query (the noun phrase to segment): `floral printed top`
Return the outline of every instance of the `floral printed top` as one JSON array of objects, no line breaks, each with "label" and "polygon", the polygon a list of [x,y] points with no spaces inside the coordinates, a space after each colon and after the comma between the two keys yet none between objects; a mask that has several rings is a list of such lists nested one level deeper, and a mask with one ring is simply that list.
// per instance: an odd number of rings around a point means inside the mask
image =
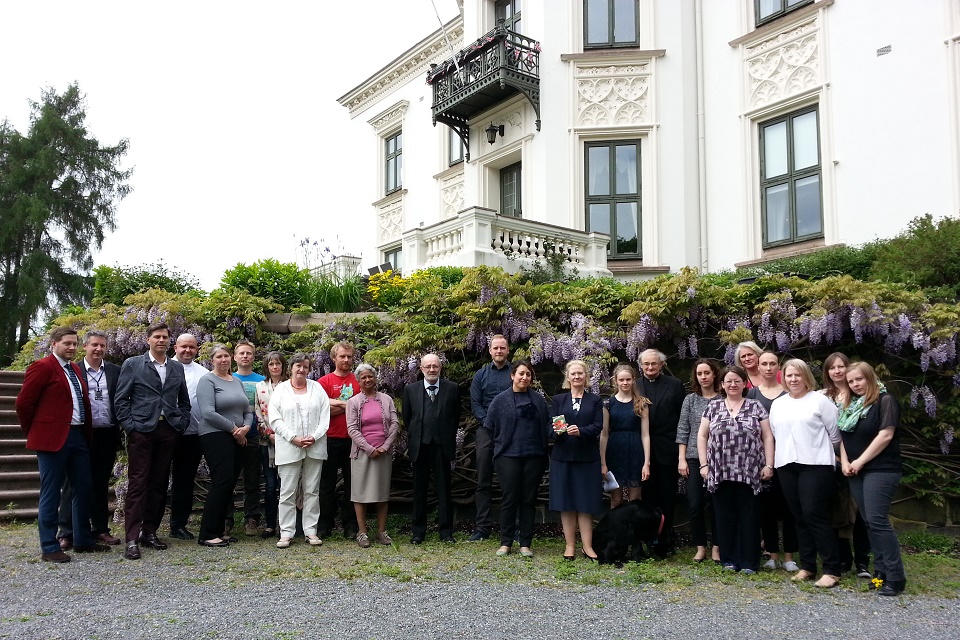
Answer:
[{"label": "floral printed top", "polygon": [[767,412],[758,401],[745,398],[739,412],[735,417],[731,415],[725,403],[725,399],[721,397],[710,402],[702,416],[710,421],[707,451],[709,470],[707,482],[708,491],[714,492],[719,482],[730,481],[743,483],[750,486],[754,494],[759,494],[761,487],[760,474],[765,462],[760,422],[769,418]]}]

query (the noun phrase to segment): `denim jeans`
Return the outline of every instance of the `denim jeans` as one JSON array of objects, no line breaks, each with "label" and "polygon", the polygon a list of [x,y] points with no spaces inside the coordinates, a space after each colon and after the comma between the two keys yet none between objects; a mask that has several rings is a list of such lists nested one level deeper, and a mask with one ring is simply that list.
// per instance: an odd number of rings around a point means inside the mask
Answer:
[{"label": "denim jeans", "polygon": [[893,497],[901,477],[900,472],[885,472],[881,471],[867,472],[861,471],[860,475],[849,477],[850,489],[866,524],[874,557],[874,569],[885,574],[887,580],[904,580],[905,577],[898,538],[890,523],[889,512]]},{"label": "denim jeans", "polygon": [[51,553],[60,551],[57,533],[61,492],[64,480],[68,478],[74,490],[74,497],[72,503],[72,521],[77,524],[74,533],[74,545],[80,547],[94,544],[89,527],[89,501],[91,488],[90,450],[81,430],[71,428],[66,440],[60,450],[54,452],[42,451],[37,452],[38,466],[40,477],[40,493],[38,509],[38,527],[42,553]]}]

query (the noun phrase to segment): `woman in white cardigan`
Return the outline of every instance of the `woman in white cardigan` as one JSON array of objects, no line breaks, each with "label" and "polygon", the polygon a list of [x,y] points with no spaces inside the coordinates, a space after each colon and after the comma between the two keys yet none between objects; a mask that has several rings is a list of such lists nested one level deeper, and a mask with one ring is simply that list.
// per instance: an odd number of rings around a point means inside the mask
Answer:
[{"label": "woman in white cardigan", "polygon": [[312,365],[309,356],[300,352],[291,358],[291,378],[277,385],[271,396],[268,408],[270,426],[275,433],[275,458],[280,480],[279,524],[280,538],[276,545],[279,549],[289,547],[296,529],[295,492],[301,476],[304,490],[303,509],[303,527],[305,536],[310,545],[319,546],[323,542],[316,534],[320,511],[318,494],[320,474],[323,462],[327,457],[326,434],[329,426],[330,406],[327,394],[317,382],[306,379]]}]

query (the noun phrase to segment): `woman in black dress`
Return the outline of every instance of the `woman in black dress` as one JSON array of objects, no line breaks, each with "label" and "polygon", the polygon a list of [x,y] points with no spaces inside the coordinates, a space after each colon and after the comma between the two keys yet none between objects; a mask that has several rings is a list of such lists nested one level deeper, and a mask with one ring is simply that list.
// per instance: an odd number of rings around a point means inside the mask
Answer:
[{"label": "woman in black dress", "polygon": [[[553,399],[552,411],[556,439],[551,458],[549,509],[560,512],[566,546],[563,559],[570,561],[575,559],[576,534],[579,525],[583,555],[592,560],[597,559],[592,544],[593,515],[602,513],[602,490],[599,439],[603,424],[602,403],[600,396],[586,391],[587,367],[582,360],[572,360],[566,364],[564,388],[569,388],[569,392],[557,394]],[[556,419],[563,416],[563,422]]]}]

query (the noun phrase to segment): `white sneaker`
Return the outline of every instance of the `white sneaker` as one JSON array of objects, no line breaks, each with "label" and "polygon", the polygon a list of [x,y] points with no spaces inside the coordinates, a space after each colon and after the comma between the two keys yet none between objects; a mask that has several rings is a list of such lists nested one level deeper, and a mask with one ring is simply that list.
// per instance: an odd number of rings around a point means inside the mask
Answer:
[{"label": "white sneaker", "polygon": [[777,566],[777,561],[773,559],[768,559],[762,566],[763,569],[770,570],[776,570]]},{"label": "white sneaker", "polygon": [[787,561],[783,563],[783,569],[788,572],[794,573],[799,571],[800,569],[797,563],[793,561]]}]

